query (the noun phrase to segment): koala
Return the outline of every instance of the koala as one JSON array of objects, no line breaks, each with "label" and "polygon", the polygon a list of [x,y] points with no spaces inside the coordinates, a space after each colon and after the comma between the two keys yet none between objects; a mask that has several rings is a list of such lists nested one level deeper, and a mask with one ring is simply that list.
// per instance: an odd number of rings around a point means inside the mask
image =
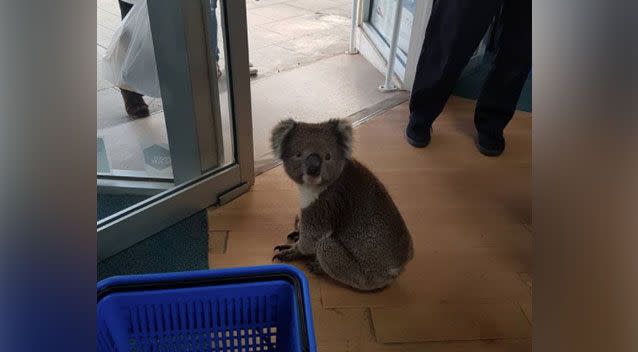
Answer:
[{"label": "koala", "polygon": [[271,144],[274,154],[283,161],[285,172],[298,185],[300,196],[300,212],[295,221],[295,230],[287,237],[293,244],[283,244],[275,247],[276,255],[272,258],[284,262],[305,258],[311,272],[323,273],[344,284],[362,291],[378,290],[391,283],[403,271],[405,264],[413,258],[412,240],[404,220],[383,184],[363,165],[352,158],[352,126],[344,120],[336,119],[316,124],[296,122],[289,119],[280,122],[272,131]]}]

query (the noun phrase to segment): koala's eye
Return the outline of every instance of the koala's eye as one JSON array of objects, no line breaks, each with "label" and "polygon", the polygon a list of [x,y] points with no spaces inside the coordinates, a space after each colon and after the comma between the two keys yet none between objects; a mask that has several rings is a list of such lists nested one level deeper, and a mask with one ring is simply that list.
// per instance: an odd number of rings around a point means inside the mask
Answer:
[{"label": "koala's eye", "polygon": [[325,156],[325,160],[330,160],[331,158],[331,154],[329,153],[328,152]]},{"label": "koala's eye", "polygon": [[302,157],[302,153],[300,152],[299,151],[296,155],[297,158],[301,158]]}]

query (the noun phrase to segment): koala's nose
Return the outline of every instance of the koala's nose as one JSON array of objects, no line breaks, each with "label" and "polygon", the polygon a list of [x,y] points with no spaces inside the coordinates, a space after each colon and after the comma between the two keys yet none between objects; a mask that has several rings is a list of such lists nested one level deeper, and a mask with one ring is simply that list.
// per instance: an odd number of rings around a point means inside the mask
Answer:
[{"label": "koala's nose", "polygon": [[322,162],[321,158],[318,154],[314,153],[308,156],[305,160],[306,173],[310,176],[319,176],[321,169],[321,162]]}]

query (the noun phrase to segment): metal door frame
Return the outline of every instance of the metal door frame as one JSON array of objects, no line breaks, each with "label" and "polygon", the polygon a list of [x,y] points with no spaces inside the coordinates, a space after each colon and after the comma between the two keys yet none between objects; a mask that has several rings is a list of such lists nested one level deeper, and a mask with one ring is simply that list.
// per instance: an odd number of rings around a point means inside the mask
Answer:
[{"label": "metal door frame", "polygon": [[175,185],[171,188],[97,222],[98,261],[105,259],[212,205],[225,203],[246,191],[254,182],[254,169],[246,13],[245,1],[220,0],[220,9],[224,40],[234,147],[234,160],[228,165],[218,168],[221,133],[219,129],[220,113],[216,77],[207,45],[207,7],[210,0],[148,0],[148,7],[167,127],[171,132],[169,138]]},{"label": "metal door frame", "polygon": [[[414,5],[416,5],[413,24],[411,30],[408,52],[404,54],[401,50],[396,50],[395,54],[397,59],[393,70],[395,75],[399,80],[404,89],[410,89],[413,82],[419,55],[428,21],[430,16],[433,0],[417,0]],[[387,67],[387,59],[390,54],[390,43],[385,39],[381,35],[375,27],[371,24],[370,19],[372,8],[372,0],[357,0],[361,2],[360,8],[362,20],[360,24],[360,39],[368,42],[370,46],[374,49],[375,53],[363,53],[366,58],[372,63],[384,72]]]}]

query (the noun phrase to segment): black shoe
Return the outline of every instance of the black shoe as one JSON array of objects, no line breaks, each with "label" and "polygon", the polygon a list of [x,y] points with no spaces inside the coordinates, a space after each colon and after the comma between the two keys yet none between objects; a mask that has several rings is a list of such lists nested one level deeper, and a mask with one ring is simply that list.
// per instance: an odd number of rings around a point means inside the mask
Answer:
[{"label": "black shoe", "polygon": [[423,148],[427,146],[430,142],[431,138],[431,127],[428,127],[423,131],[417,134],[412,127],[410,123],[406,129],[405,135],[408,143],[414,147],[419,148]]},{"label": "black shoe", "polygon": [[140,118],[147,117],[150,115],[148,106],[145,102],[142,95],[134,92],[122,89],[120,91],[124,101],[126,111],[130,118]]},{"label": "black shoe", "polygon": [[495,157],[501,155],[505,148],[505,141],[503,135],[497,136],[492,136],[485,134],[479,133],[477,138],[476,143],[477,148],[481,154],[491,157]]}]

